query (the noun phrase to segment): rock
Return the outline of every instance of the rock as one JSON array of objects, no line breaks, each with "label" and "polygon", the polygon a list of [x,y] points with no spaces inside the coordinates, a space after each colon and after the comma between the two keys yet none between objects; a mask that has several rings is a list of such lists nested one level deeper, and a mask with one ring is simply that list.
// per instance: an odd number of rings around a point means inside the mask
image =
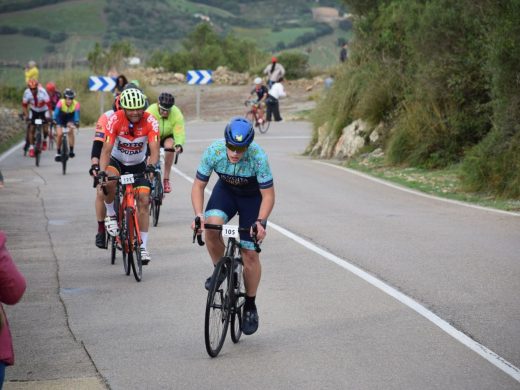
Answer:
[{"label": "rock", "polygon": [[340,159],[345,158],[349,158],[356,154],[365,144],[364,134],[368,126],[366,122],[358,119],[343,129],[342,135],[339,139],[335,146],[333,156]]}]

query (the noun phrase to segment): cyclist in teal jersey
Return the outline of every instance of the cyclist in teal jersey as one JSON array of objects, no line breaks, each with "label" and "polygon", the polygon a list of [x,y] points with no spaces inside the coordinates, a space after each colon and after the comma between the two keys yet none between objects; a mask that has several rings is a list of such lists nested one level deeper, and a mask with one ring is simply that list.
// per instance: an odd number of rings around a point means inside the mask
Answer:
[{"label": "cyclist in teal jersey", "polygon": [[[267,220],[274,206],[275,194],[272,175],[266,154],[262,148],[254,142],[254,130],[252,125],[246,118],[236,117],[231,120],[225,129],[225,139],[214,141],[204,152],[193,184],[191,197],[195,214],[204,222],[211,224],[225,224],[238,213],[240,227],[248,227],[256,225],[258,243],[266,237]],[[240,233],[244,269],[244,277],[246,289],[246,297],[242,327],[243,334],[252,335],[258,328],[258,316],[255,300],[261,276],[261,267],[259,255],[255,250],[251,235],[252,234]],[[214,266],[224,254],[225,247],[218,231],[208,229],[205,234],[208,251]],[[205,188],[213,171],[217,173],[219,177],[203,214]],[[209,277],[205,286],[209,289]]]}]

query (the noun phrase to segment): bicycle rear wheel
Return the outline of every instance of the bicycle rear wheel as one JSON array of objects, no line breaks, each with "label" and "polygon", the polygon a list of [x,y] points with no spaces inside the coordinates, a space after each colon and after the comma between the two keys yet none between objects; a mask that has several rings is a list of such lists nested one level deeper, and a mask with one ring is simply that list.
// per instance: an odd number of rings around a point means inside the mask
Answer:
[{"label": "bicycle rear wheel", "polygon": [[238,343],[242,334],[241,326],[243,315],[243,308],[245,301],[245,287],[243,277],[243,266],[241,258],[235,258],[235,262],[233,275],[234,289],[234,308],[231,319],[231,338],[234,343]]},{"label": "bicycle rear wheel", "polygon": [[63,136],[62,143],[61,152],[62,172],[64,176],[66,174],[66,170],[67,162],[69,155],[69,150],[68,141],[66,137],[67,136]]},{"label": "bicycle rear wheel", "polygon": [[211,357],[216,357],[219,353],[224,343],[230,319],[230,292],[233,293],[229,281],[229,273],[225,281],[221,283],[217,282],[223,267],[230,262],[229,258],[224,257],[217,263],[212,276],[212,282],[208,294],[205,313],[205,344],[207,352]]}]

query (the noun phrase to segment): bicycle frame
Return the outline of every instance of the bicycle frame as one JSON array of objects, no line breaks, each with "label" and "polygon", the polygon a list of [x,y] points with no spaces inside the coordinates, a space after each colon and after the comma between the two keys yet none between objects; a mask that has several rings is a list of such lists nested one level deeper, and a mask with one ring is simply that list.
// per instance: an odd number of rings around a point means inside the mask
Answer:
[{"label": "bicycle frame", "polygon": [[[121,239],[121,246],[123,254],[123,260],[126,274],[130,275],[130,268],[132,268],[136,281],[140,282],[142,278],[142,263],[139,252],[142,242],[138,218],[138,212],[133,185],[135,178],[140,178],[145,177],[145,173],[130,174],[132,173],[118,176],[110,176],[105,179],[112,181],[116,180],[121,184],[123,193],[118,216],[118,224],[120,232],[122,232]],[[134,250],[137,257],[134,258]]]}]

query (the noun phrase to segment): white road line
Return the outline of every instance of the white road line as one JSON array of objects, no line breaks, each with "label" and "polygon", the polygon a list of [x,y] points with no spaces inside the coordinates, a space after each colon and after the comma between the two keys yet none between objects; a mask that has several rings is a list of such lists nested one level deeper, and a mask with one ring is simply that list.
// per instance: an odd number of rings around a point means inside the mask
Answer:
[{"label": "white road line", "polygon": [[[347,270],[408,307],[431,322],[452,337],[516,380],[520,383],[520,369],[483,345],[472,339],[423,306],[413,299],[347,261],[332,254],[307,241],[301,237],[274,223],[269,220],[269,226],[290,239],[330,261]],[[172,167],[173,171],[184,178],[193,184],[194,179],[180,171],[177,167]],[[206,186],[206,192],[210,194],[212,193]]]},{"label": "white road line", "polygon": [[471,208],[492,212],[509,215],[516,216],[520,216],[520,213],[491,208],[472,204],[461,201],[438,197],[431,195],[415,190],[404,187],[369,175],[352,169],[325,162],[313,160],[313,162],[346,171],[350,173],[378,183],[398,190],[427,198]]}]

